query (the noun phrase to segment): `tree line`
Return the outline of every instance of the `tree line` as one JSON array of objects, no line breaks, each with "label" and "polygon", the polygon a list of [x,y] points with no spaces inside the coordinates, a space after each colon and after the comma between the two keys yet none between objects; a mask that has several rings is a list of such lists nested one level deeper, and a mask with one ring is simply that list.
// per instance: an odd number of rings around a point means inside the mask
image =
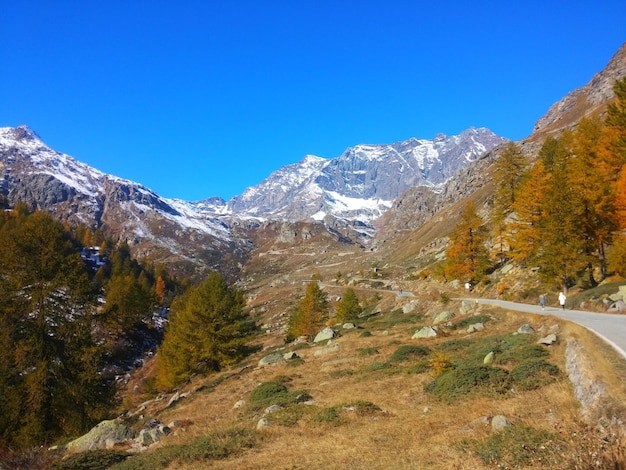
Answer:
[{"label": "tree line", "polygon": [[[626,150],[626,78],[616,82],[614,86],[616,101],[608,106],[605,117],[585,117],[572,129],[565,130],[559,137],[547,137],[534,161],[530,160],[516,143],[510,142],[494,165],[495,190],[492,202],[491,227],[487,228],[472,202],[468,203],[453,234],[441,272],[445,278],[480,282],[493,267],[511,260],[525,267],[536,267],[545,283],[564,289],[576,284],[592,287],[612,273],[626,276]],[[486,244],[491,239],[495,248],[489,251]]]},{"label": "tree line", "polygon": [[[167,306],[169,299],[183,287],[180,282],[168,276],[164,270],[146,268],[131,258],[128,246],[107,240],[101,235],[82,226],[71,228],[43,212],[30,212],[26,205],[18,204],[12,210],[4,209],[0,215],[0,401],[2,405],[0,416],[0,448],[22,448],[49,443],[63,436],[74,436],[109,414],[114,404],[115,390],[114,377],[106,373],[108,367],[135,354],[132,338],[141,330],[154,330],[151,320],[154,311]],[[90,247],[99,244],[101,255],[108,261],[95,270],[80,257],[86,238]]]}]

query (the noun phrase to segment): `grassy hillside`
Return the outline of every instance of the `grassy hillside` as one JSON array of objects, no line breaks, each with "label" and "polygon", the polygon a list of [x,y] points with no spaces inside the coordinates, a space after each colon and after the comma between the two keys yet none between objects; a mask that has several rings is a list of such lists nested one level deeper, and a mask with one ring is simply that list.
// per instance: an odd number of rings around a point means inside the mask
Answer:
[{"label": "grassy hillside", "polygon": [[[585,330],[552,317],[527,315],[445,300],[456,292],[443,292],[438,284],[421,285],[415,298],[397,296],[395,292],[362,287],[361,296],[371,299],[355,330],[335,326],[341,335],[327,344],[285,344],[279,329],[258,337],[259,352],[232,368],[208,377],[198,377],[178,392],[187,396],[168,408],[169,396],[151,394],[150,363],[136,374],[127,386],[126,404],[133,416],[127,422],[139,430],[148,419],[183,423],[158,443],[112,467],[120,469],[157,468],[289,469],[310,468],[386,469],[455,468],[624,468],[623,436],[611,419],[626,419],[626,387],[623,382],[626,363]],[[433,324],[434,317],[443,311],[455,313],[451,321],[438,325],[437,337],[413,340],[414,331]],[[592,384],[600,391],[586,410],[575,396],[575,388]],[[295,352],[298,357],[273,366],[259,366],[260,359],[274,352]],[[581,346],[575,359],[583,373],[572,384],[566,364],[573,343]],[[273,304],[266,298],[262,303],[273,306],[262,313],[266,320],[273,308],[295,294],[276,286]],[[552,332],[559,340],[550,346],[536,344],[538,339]],[[514,334],[524,323],[533,326],[534,334]],[[497,416],[504,416],[510,425],[498,431]],[[481,322],[485,329],[469,333],[468,327]],[[485,365],[484,358],[493,351],[494,361]],[[266,411],[271,405],[279,405],[274,412]],[[122,448],[110,451],[109,455],[127,450]],[[256,429],[263,418],[266,427]]]}]

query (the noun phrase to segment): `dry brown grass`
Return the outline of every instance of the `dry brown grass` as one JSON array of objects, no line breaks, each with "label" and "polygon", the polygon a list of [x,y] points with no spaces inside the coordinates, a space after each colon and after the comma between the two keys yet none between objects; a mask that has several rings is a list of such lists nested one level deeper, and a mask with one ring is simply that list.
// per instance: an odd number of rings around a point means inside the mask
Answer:
[{"label": "dry brown grass", "polygon": [[[359,330],[349,330],[336,340],[339,352],[315,355],[324,346],[313,346],[296,351],[303,358],[300,365],[285,364],[261,368],[255,366],[259,358],[281,345],[279,339],[268,334],[260,339],[267,348],[248,360],[250,367],[237,375],[238,369],[195,381],[186,388],[191,391],[206,386],[170,409],[163,410],[165,400],[149,409],[148,414],[166,423],[176,419],[187,419],[194,423],[170,436],[147,452],[157,451],[158,447],[183,444],[218,430],[237,428],[254,429],[262,413],[245,407],[234,410],[233,405],[240,399],[246,400],[260,383],[277,380],[284,382],[290,390],[305,390],[313,397],[314,403],[306,406],[296,424],[288,425],[274,423],[256,433],[257,444],[224,460],[173,462],[168,469],[218,468],[223,469],[293,469],[316,468],[359,469],[467,469],[493,468],[462,442],[483,442],[495,434],[483,418],[500,414],[507,416],[515,426],[548,431],[563,438],[566,447],[575,450],[583,435],[580,407],[573,394],[573,387],[565,377],[537,390],[509,394],[504,398],[479,396],[460,400],[449,404],[437,401],[423,386],[433,379],[429,373],[411,374],[407,372],[409,364],[393,365],[386,368],[373,366],[385,363],[402,344],[420,344],[435,349],[438,344],[466,335],[452,330],[439,337],[418,342],[410,338],[415,325],[400,323],[390,327],[384,321],[388,312],[361,325],[373,334],[364,338]],[[587,331],[550,317],[506,312],[480,307],[481,313],[491,313],[495,319],[489,322],[485,331],[473,334],[472,339],[478,340],[492,335],[513,332],[523,323],[530,323],[540,334],[559,324],[559,343],[550,348],[549,361],[565,371],[565,338],[574,337],[590,351],[597,377],[605,381],[616,403],[626,403],[626,393],[623,382],[614,373],[625,365],[605,351]],[[385,412],[359,415],[353,411],[341,411],[342,422],[315,421],[315,415],[325,409],[357,402],[369,402]],[[429,306],[433,312],[443,308],[436,301]],[[366,348],[379,353],[360,355],[358,351]],[[398,304],[412,299],[397,299]],[[444,309],[456,309],[455,303]]]}]

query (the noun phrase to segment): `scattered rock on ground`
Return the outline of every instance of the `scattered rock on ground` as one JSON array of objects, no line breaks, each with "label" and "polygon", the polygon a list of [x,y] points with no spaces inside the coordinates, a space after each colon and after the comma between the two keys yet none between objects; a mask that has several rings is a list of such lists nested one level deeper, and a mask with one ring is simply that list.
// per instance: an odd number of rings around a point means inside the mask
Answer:
[{"label": "scattered rock on ground", "polygon": [[124,442],[135,438],[136,434],[133,430],[120,422],[116,420],[106,420],[99,423],[86,434],[72,441],[66,446],[68,450],[79,452],[101,449],[110,448],[116,444]]},{"label": "scattered rock on ground", "polygon": [[483,362],[485,364],[489,364],[493,362],[495,355],[496,354],[492,351],[491,351],[484,357]]},{"label": "scattered rock on ground", "polygon": [[557,338],[556,334],[550,334],[545,337],[538,340],[537,343],[540,344],[550,345],[556,342],[557,340]]},{"label": "scattered rock on ground", "polygon": [[447,321],[453,318],[454,317],[454,313],[449,311],[443,311],[436,316],[433,322],[434,325]]},{"label": "scattered rock on ground", "polygon": [[413,339],[420,338],[426,338],[433,337],[437,336],[437,331],[432,327],[422,327],[422,328],[418,330],[414,333],[412,337]]},{"label": "scattered rock on ground", "polygon": [[339,345],[336,343],[331,343],[326,346],[314,352],[314,356],[318,356],[336,352],[339,351]]},{"label": "scattered rock on ground", "polygon": [[315,343],[320,342],[334,338],[336,336],[336,332],[330,327],[326,327],[321,331],[317,334],[313,341]]},{"label": "scattered rock on ground", "polygon": [[476,308],[477,304],[475,301],[465,300],[461,302],[461,305],[459,311],[461,315],[466,315],[472,311]]},{"label": "scattered rock on ground", "polygon": [[492,417],[491,424],[492,430],[496,431],[500,431],[506,428],[507,427],[511,426],[511,423],[505,416],[501,415],[497,415]]},{"label": "scattered rock on ground", "polygon": [[284,362],[285,360],[282,353],[276,352],[268,355],[260,359],[258,364],[261,366],[273,365]]},{"label": "scattered rock on ground", "polygon": [[536,331],[528,324],[523,324],[525,325],[520,326],[517,331],[518,334],[532,334]]}]

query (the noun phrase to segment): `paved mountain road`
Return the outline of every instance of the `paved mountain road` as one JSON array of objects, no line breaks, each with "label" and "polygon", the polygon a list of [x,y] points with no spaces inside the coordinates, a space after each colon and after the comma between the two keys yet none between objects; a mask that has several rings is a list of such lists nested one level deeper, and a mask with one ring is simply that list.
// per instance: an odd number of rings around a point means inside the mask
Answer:
[{"label": "paved mountain road", "polygon": [[590,330],[600,337],[613,347],[626,359],[626,315],[601,313],[566,309],[564,310],[554,307],[547,307],[543,311],[539,305],[524,304],[507,301],[491,299],[471,298],[464,298],[460,300],[470,300],[475,301],[481,304],[493,305],[510,310],[554,316],[574,322],[583,326]]}]

